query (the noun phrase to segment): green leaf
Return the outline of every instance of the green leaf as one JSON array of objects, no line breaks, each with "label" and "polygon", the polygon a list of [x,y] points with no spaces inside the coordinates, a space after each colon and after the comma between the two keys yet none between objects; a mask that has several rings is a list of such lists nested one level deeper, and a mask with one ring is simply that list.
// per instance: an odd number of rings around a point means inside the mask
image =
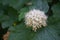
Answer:
[{"label": "green leaf", "polygon": [[12,26],[14,21],[12,20],[9,20],[2,22],[2,26],[3,28],[10,27]]},{"label": "green leaf", "polygon": [[34,4],[30,6],[30,9],[35,9],[33,8],[38,9],[45,12],[46,13],[47,12],[49,8],[47,0],[32,0],[32,4]]},{"label": "green leaf", "polygon": [[[60,34],[60,3],[58,2],[57,4],[53,5],[52,10],[54,14],[53,13],[53,17],[52,21],[54,22],[55,26],[54,28],[57,30],[58,34]],[[54,20],[53,21],[53,19],[54,19]]]},{"label": "green leaf", "polygon": [[48,2],[52,2],[52,0],[47,0]]},{"label": "green leaf", "polygon": [[[18,15],[17,17],[18,13],[17,10],[14,9],[14,8],[7,6],[9,7],[4,7],[7,8],[2,11],[1,12],[2,17],[1,15],[0,18],[1,23],[2,21],[2,26],[3,28],[12,26],[14,22],[18,21]],[[3,14],[3,15],[2,16],[2,14]]]},{"label": "green leaf", "polygon": [[19,12],[19,20],[20,22],[22,18],[23,19],[25,16],[26,12],[30,11],[29,10],[28,7],[24,7],[26,8],[22,8]]},{"label": "green leaf", "polygon": [[0,22],[1,22],[4,15],[3,13],[4,13],[2,4],[0,2]]},{"label": "green leaf", "polygon": [[0,0],[0,2],[4,5],[8,4],[9,2],[9,0]]},{"label": "green leaf", "polygon": [[59,40],[59,36],[57,34],[56,30],[50,27],[53,25],[49,25],[48,27],[40,29],[37,30],[37,32],[31,31],[31,29],[26,28],[25,24],[23,23],[22,23],[14,28],[16,29],[13,33],[13,31],[10,32],[10,36],[9,36],[8,40]]},{"label": "green leaf", "polygon": [[11,6],[17,10],[19,10],[23,7],[25,3],[29,1],[30,0],[0,0],[0,3],[4,4],[2,5],[7,5],[7,3],[10,7]]},{"label": "green leaf", "polygon": [[59,18],[60,20],[60,3],[58,3],[52,7],[53,13],[54,13],[54,17]]},{"label": "green leaf", "polygon": [[29,1],[30,0],[9,0],[9,5],[18,10],[19,10],[23,7],[25,3]]},{"label": "green leaf", "polygon": [[4,12],[3,10],[0,10],[0,21],[2,17]]}]

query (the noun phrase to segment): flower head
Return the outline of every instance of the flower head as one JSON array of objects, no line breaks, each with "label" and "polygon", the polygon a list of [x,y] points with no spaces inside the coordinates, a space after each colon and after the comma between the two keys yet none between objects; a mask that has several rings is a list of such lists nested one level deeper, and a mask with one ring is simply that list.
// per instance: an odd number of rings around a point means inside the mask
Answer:
[{"label": "flower head", "polygon": [[44,12],[36,9],[32,9],[34,10],[30,10],[30,11],[26,13],[25,18],[25,23],[28,27],[32,27],[32,30],[36,31],[37,29],[42,27],[43,25],[45,27],[47,25],[46,20],[47,22],[47,17]]}]

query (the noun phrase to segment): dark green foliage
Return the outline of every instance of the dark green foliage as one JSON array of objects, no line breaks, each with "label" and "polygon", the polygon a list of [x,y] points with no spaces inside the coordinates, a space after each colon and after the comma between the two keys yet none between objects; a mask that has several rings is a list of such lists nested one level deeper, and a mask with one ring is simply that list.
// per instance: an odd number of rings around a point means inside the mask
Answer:
[{"label": "dark green foliage", "polygon": [[[60,40],[60,0],[0,0],[0,20],[1,24],[0,29],[0,35],[1,37],[0,38],[4,37],[3,36],[7,31],[7,30],[11,32],[10,33],[8,40]],[[31,28],[26,28],[26,26],[24,22],[24,19],[25,13],[32,9],[35,9],[33,8],[41,10],[45,12],[48,17],[49,15],[48,20],[47,24],[49,25],[44,28],[38,29],[37,32],[32,31]],[[25,3],[27,3],[30,2],[32,3],[32,5],[28,5]],[[9,26],[9,30],[8,28]],[[1,38],[0,40],[2,40]],[[2,28],[2,29],[1,30],[1,28]],[[3,31],[2,32],[2,30],[3,30]],[[5,31],[4,32],[4,30],[5,30]],[[3,32],[3,35],[2,34]]]}]

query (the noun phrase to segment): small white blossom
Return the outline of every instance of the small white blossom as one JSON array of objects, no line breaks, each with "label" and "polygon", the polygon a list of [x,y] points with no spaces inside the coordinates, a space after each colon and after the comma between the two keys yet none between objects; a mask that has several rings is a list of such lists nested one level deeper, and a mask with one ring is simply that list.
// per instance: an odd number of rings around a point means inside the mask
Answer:
[{"label": "small white blossom", "polygon": [[32,27],[32,30],[36,31],[37,29],[43,27],[41,26],[46,26],[47,25],[46,20],[47,22],[47,17],[44,12],[36,9],[32,9],[34,10],[30,10],[30,11],[26,13],[25,18],[25,23],[28,27]]}]

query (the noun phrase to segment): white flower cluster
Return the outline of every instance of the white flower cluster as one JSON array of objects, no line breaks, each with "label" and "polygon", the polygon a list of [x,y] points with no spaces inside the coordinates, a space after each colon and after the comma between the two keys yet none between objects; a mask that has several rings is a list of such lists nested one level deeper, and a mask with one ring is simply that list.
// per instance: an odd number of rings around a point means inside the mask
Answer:
[{"label": "white flower cluster", "polygon": [[41,26],[46,26],[47,24],[46,25],[47,17],[44,12],[36,9],[32,9],[34,10],[30,10],[30,11],[26,13],[25,18],[25,23],[28,27],[32,27],[32,30],[35,31],[39,28],[43,27]]}]

